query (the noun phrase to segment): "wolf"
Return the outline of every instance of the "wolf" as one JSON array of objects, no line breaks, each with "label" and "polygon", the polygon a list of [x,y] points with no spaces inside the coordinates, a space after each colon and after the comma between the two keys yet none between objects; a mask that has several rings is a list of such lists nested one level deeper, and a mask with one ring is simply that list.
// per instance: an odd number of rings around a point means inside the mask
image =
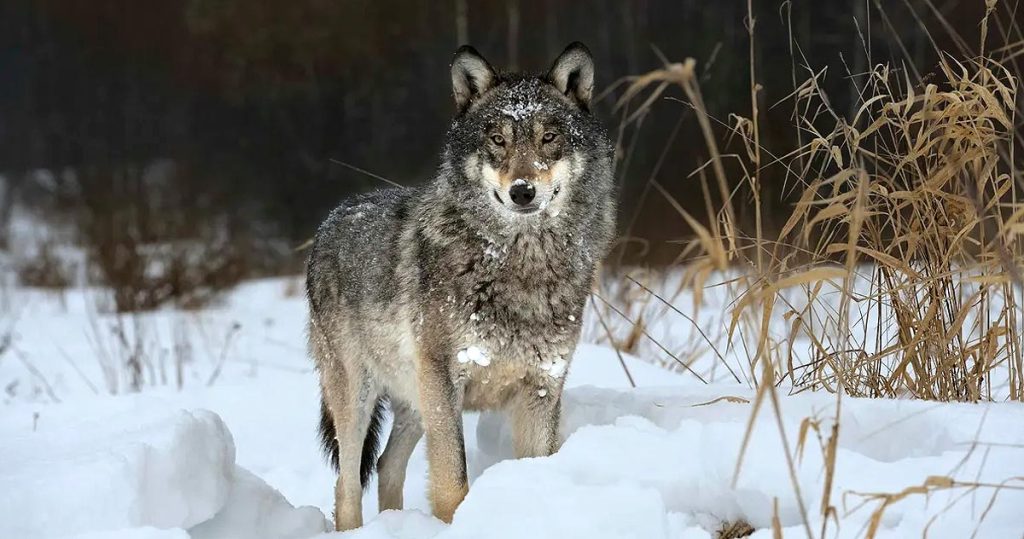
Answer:
[{"label": "wolf", "polygon": [[[323,446],[338,473],[335,491],[335,520],[338,531],[362,526],[362,492],[375,468],[379,473],[379,509],[401,509],[407,461],[424,432],[429,471],[429,496],[434,516],[448,523],[468,491],[462,410],[502,410],[510,414],[516,457],[546,456],[556,452],[562,388],[580,332],[584,305],[615,231],[614,152],[605,129],[591,111],[595,67],[589,50],[574,42],[556,59],[547,74],[497,72],[472,46],[459,47],[450,66],[456,112],[447,132],[436,177],[422,186],[381,190],[347,200],[329,214],[316,233],[307,264],[310,351],[318,370],[322,400],[320,429]],[[388,407],[394,418],[385,448],[377,460],[382,421]]]}]

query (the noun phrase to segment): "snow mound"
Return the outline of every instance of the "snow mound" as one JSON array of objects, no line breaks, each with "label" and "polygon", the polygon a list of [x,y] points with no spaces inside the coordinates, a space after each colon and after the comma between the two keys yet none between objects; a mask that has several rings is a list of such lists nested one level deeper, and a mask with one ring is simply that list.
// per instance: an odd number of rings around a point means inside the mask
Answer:
[{"label": "snow mound", "polygon": [[665,506],[656,490],[637,484],[618,484],[585,481],[570,469],[562,469],[570,455],[565,459],[532,459],[502,462],[487,470],[472,486],[470,495],[459,509],[450,529],[438,537],[451,538],[563,538],[567,537],[644,538],[668,537],[669,527]]},{"label": "snow mound", "polygon": [[149,526],[161,528],[190,527],[212,517],[224,504],[228,495],[234,460],[234,446],[226,427],[214,413],[175,411],[129,417],[92,417],[77,424],[14,435],[7,439],[0,450],[0,506],[4,507],[5,518],[0,521],[0,536],[26,538]]},{"label": "snow mound", "polygon": [[391,510],[382,512],[361,528],[340,534],[330,533],[317,536],[317,539],[350,539],[365,538],[410,539],[429,539],[436,536],[447,528],[445,524],[428,514],[414,510],[398,511]]},{"label": "snow mound", "polygon": [[164,529],[149,527],[143,527],[119,530],[111,530],[99,532],[94,532],[65,537],[62,539],[190,539],[189,535],[185,530],[179,529]]},{"label": "snow mound", "polygon": [[[325,519],[317,508],[294,509],[276,491],[235,465],[235,447],[230,433],[217,414],[203,410],[194,411],[143,409],[126,414],[88,414],[88,419],[50,423],[48,416],[36,422],[35,429],[5,429],[0,447],[0,536],[26,539],[63,536],[82,537],[167,538],[190,537],[184,530],[195,527],[192,538],[229,537],[307,537],[325,529]],[[224,534],[225,522],[242,531],[241,535]]]},{"label": "snow mound", "polygon": [[[812,429],[799,451],[798,436],[806,418],[817,421],[823,436],[828,436],[835,416],[836,397],[825,393],[782,397],[782,420],[801,495],[796,496],[786,463],[784,446],[771,411],[762,411],[755,424],[737,481],[733,482],[754,395],[742,386],[647,389],[625,391],[590,387],[572,388],[565,395],[561,449],[552,457],[512,460],[511,428],[503,415],[491,413],[481,415],[475,433],[478,460],[469,494],[456,513],[452,525],[438,531],[426,526],[417,537],[452,538],[707,538],[725,522],[748,521],[757,531],[753,537],[770,537],[775,510],[786,535],[804,536],[799,500],[808,510],[811,529],[822,529],[818,511],[825,491],[824,454]],[[826,537],[861,537],[878,504],[855,493],[896,493],[925,483],[933,476],[947,476],[961,482],[997,485],[1020,474],[1020,448],[1024,443],[1024,408],[1014,403],[957,404],[845,398],[842,403],[835,473],[831,501],[839,513],[840,523],[830,522]],[[885,509],[878,537],[917,537],[933,518],[928,537],[1008,537],[1024,528],[1019,508],[1024,506],[1024,492],[1018,489],[954,488],[901,499]],[[423,524],[419,513],[403,522],[401,514],[388,514],[386,526],[372,519],[365,528],[344,536],[359,539],[405,539],[396,529]],[[996,438],[1009,446],[985,444]]]},{"label": "snow mound", "polygon": [[303,539],[325,531],[328,524],[319,509],[312,507],[293,508],[282,495],[259,478],[241,467],[236,467],[233,476],[232,488],[225,507],[212,519],[190,529],[191,539]]}]

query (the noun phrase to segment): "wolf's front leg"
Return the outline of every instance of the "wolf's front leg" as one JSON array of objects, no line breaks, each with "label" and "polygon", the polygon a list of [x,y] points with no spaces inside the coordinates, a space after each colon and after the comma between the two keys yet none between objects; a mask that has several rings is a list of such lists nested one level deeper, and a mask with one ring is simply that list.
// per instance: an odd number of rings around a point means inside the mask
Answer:
[{"label": "wolf's front leg", "polygon": [[526,383],[511,403],[510,413],[513,429],[513,441],[516,458],[546,456],[553,454],[558,448],[559,443],[558,430],[560,418],[561,398],[561,386],[556,384],[538,386]]},{"label": "wolf's front leg", "polygon": [[468,487],[461,407],[461,390],[453,382],[448,354],[428,354],[421,357],[418,369],[419,381],[420,409],[426,437],[430,490],[429,494],[434,516],[450,524],[455,511],[468,492]]}]

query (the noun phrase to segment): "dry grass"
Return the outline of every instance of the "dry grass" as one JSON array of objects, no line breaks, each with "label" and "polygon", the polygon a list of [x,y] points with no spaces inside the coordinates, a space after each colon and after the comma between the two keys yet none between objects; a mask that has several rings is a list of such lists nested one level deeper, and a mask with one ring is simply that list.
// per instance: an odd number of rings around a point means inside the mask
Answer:
[{"label": "dry grass", "polygon": [[716,539],[736,539],[752,535],[756,530],[748,523],[743,520],[739,521],[723,523],[721,527],[716,531],[715,535]]},{"label": "dry grass", "polygon": [[157,380],[154,374],[156,360],[155,345],[148,332],[149,328],[140,316],[116,314],[109,320],[105,320],[93,310],[89,315],[90,330],[87,334],[103,377],[102,384],[107,393],[114,395],[122,393],[139,392],[148,385],[157,385]]},{"label": "dry grass", "polygon": [[86,251],[90,282],[110,289],[113,310],[119,313],[147,311],[169,304],[182,309],[198,309],[215,300],[245,277],[253,273],[255,262],[253,243],[243,241],[231,231],[230,222],[203,203],[188,197],[189,177],[170,174],[167,178],[150,177],[139,167],[126,165],[119,167],[94,167],[80,171],[80,188],[69,203],[74,209],[74,225],[79,245]]},{"label": "dry grass", "polygon": [[[181,391],[187,383],[214,385],[231,359],[234,346],[241,334],[241,325],[235,322],[226,327],[222,336],[205,323],[203,317],[190,314],[176,315],[172,318],[148,313],[120,313],[102,314],[94,307],[89,313],[89,328],[86,334],[102,377],[100,384],[93,384],[72,358],[62,352],[64,358],[94,393],[106,392],[111,395],[142,392],[148,388],[172,386]],[[210,359],[209,365],[199,365],[199,359],[204,356]]]},{"label": "dry grass", "polygon": [[146,243],[131,233],[111,228],[117,232],[88,237],[87,242],[92,281],[111,290],[114,311],[123,313],[153,310],[167,303],[186,310],[202,308],[220,297],[223,292],[232,288],[246,275],[245,262],[233,246],[212,238],[202,238],[194,241],[166,240],[160,243]]},{"label": "dry grass", "polygon": [[[943,85],[929,84],[919,91],[883,66],[872,72],[867,90],[871,95],[850,124],[838,120],[829,133],[808,128],[814,139],[798,154],[811,178],[771,253],[777,255],[781,246],[791,247],[786,255],[773,257],[767,273],[758,277],[759,291],[741,306],[764,309],[768,300],[785,310],[780,292],[794,285],[804,288],[806,305],[787,311],[793,334],[802,329],[812,335],[816,354],[808,365],[793,365],[792,348],[784,358],[787,374],[796,385],[834,390],[841,387],[853,395],[975,401],[992,397],[992,378],[1007,380],[1010,399],[1020,400],[1023,390],[1016,290],[1021,255],[1016,231],[1024,206],[1017,201],[1011,163],[1004,161],[1002,152],[1012,140],[1017,81],[993,61],[957,61],[947,58],[940,64]],[[823,291],[839,292],[838,309],[818,309]],[[808,260],[791,269],[797,253]],[[869,283],[867,291],[854,288],[857,281]],[[842,269],[826,266],[832,261],[842,265]]]},{"label": "dry grass", "polygon": [[[690,321],[725,367],[723,349],[745,359],[737,374],[757,389],[747,430],[748,440],[761,407],[768,404],[776,422],[806,536],[827,537],[829,525],[841,520],[832,491],[843,395],[973,402],[999,399],[1024,400],[1024,359],[1021,328],[1024,204],[1018,192],[1023,173],[1018,58],[1024,48],[1011,8],[989,0],[978,52],[971,52],[957,35],[960,56],[943,55],[928,81],[910,75],[918,71],[879,65],[856,78],[860,101],[851,116],[833,109],[819,82],[823,72],[812,72],[789,96],[798,146],[781,156],[761,146],[756,75],[752,67],[751,115],[730,115],[728,122],[713,116],[705,107],[693,58],[632,78],[619,101],[624,125],[650,113],[650,107],[673,86],[681,90],[703,134],[708,159],[691,174],[703,187],[706,216],[694,216],[652,177],[649,187],[664,196],[694,233],[679,257],[690,260],[673,294],[656,294],[652,276],[637,272],[595,294],[599,313],[627,321],[625,335],[606,328],[607,342],[631,352],[656,320],[641,316],[653,301],[682,316],[684,307],[675,304],[681,290],[689,290],[695,307]],[[1021,477],[998,484],[967,483],[943,476],[891,493],[849,493],[872,511],[865,537],[874,537],[887,507],[909,496],[926,496],[939,490],[986,491],[995,499],[1002,490],[1021,488]],[[825,390],[836,393],[835,415],[826,430],[817,419],[804,420],[792,449],[783,426],[778,388],[785,383],[792,391]],[[779,233],[768,236],[761,222],[762,179],[770,169],[786,179],[786,188],[800,195]],[[793,462],[815,437],[824,458],[822,506],[805,508]],[[706,336],[696,307],[709,284],[726,289],[733,300],[725,314],[726,336],[717,342]],[[737,204],[753,204],[754,222],[743,228],[737,218]],[[719,141],[730,137],[742,143],[742,153],[722,155]],[[985,48],[990,28],[997,28],[1006,45]],[[753,52],[755,23],[748,3],[748,28]],[[734,474],[739,475],[747,443],[745,439]],[[621,292],[615,301],[602,301],[612,288]],[[810,514],[817,514],[821,529],[812,530]],[[772,532],[782,536],[777,517]],[[1011,17],[996,16],[1008,8]]]},{"label": "dry grass", "polygon": [[[741,138],[746,152],[728,156],[740,162],[741,182],[759,207],[759,170],[777,166],[800,196],[779,235],[765,238],[757,212],[751,234],[740,229],[734,208],[736,178],[728,176],[715,131],[716,120],[704,108],[693,59],[636,77],[625,91],[621,101],[642,100],[631,114],[635,116],[673,85],[681,88],[702,129],[710,158],[694,172],[705,187],[706,219],[689,214],[656,179],[650,182],[669,201],[693,231],[695,239],[684,251],[692,260],[677,290],[692,289],[695,304],[713,276],[736,275],[724,283],[737,297],[729,312],[727,343],[738,338],[746,350],[746,372],[756,387],[766,381],[760,363],[768,365],[772,382],[789,381],[795,388],[839,390],[855,396],[910,397],[944,401],[978,401],[1002,394],[1015,401],[1024,397],[1019,304],[1022,258],[1019,236],[1024,230],[1024,206],[1016,193],[1021,168],[1015,160],[1018,78],[992,58],[958,60],[944,56],[929,84],[912,84],[905,73],[880,64],[865,77],[860,108],[850,120],[831,108],[815,73],[791,94],[798,129],[806,144],[763,165],[756,118],[732,115],[728,135]],[[622,351],[633,351],[646,330],[642,306],[619,313],[630,322],[628,334],[608,337]],[[659,302],[681,314],[669,298],[652,294],[643,277],[628,276],[644,293],[625,299],[627,304]],[[811,358],[795,347],[807,345],[801,337],[811,341]],[[771,322],[785,318],[787,329],[780,333]]]},{"label": "dry grass", "polygon": [[14,270],[19,286],[33,287],[62,292],[74,284],[75,269],[73,265],[59,256],[56,245],[52,242],[46,242],[40,245],[34,256],[14,260]]}]

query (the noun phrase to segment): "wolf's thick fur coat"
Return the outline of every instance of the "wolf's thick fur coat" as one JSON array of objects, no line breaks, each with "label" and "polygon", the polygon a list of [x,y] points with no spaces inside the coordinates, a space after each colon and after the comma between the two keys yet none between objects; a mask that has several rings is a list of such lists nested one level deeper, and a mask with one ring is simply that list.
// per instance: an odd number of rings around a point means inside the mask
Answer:
[{"label": "wolf's thick fur coat", "polygon": [[[331,213],[318,230],[308,262],[309,344],[322,382],[322,439],[338,470],[335,515],[338,530],[362,525],[361,491],[377,463],[380,509],[401,508],[406,463],[419,438],[426,432],[433,514],[448,522],[468,490],[461,413],[463,409],[507,410],[513,423],[516,456],[546,456],[557,450],[560,401],[564,378],[579,335],[584,304],[614,232],[613,151],[605,130],[589,111],[594,66],[585,46],[572,44],[545,75],[498,73],[469,46],[458,50],[451,72],[457,112],[448,132],[437,177],[422,187],[381,190],[347,200]],[[386,448],[375,463],[377,443],[385,401],[395,417]]]}]

